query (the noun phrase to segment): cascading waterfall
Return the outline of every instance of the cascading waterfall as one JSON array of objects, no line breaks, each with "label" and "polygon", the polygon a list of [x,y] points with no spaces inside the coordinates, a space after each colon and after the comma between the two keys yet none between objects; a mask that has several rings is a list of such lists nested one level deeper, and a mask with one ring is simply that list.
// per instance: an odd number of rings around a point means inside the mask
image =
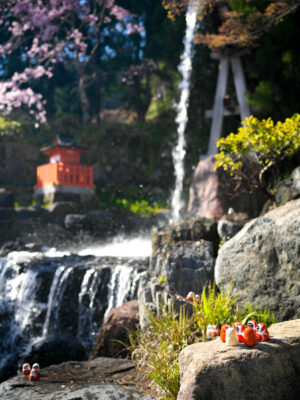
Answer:
[{"label": "cascading waterfall", "polygon": [[178,69],[182,77],[179,87],[181,93],[179,102],[176,106],[177,113],[176,122],[178,126],[177,131],[178,138],[176,147],[174,148],[172,153],[175,172],[175,187],[173,192],[171,205],[172,209],[172,220],[177,221],[180,217],[180,213],[184,205],[183,203],[182,196],[184,173],[185,141],[184,135],[188,118],[187,111],[188,113],[188,103],[190,91],[190,80],[192,68],[193,39],[197,20],[197,8],[191,2],[188,7],[186,18],[186,31],[184,41],[184,49]]},{"label": "cascading waterfall", "polygon": [[[62,289],[65,282],[67,278],[69,273],[71,272],[71,268],[67,268],[64,264],[63,266],[58,267],[54,275],[51,286],[49,296],[48,295],[47,311],[44,324],[43,325],[43,330],[42,335],[44,338],[48,335],[50,322],[50,319],[54,311],[57,321],[57,315],[59,303],[59,297],[61,297],[63,293]],[[56,303],[56,308],[55,306]]]},{"label": "cascading waterfall", "polygon": [[135,268],[119,265],[114,269],[109,286],[109,301],[107,309],[104,318],[109,314],[112,309],[121,305],[125,302],[127,297],[133,298],[137,289],[140,274]]},{"label": "cascading waterfall", "polygon": [[16,364],[21,354],[29,354],[38,344],[60,335],[68,335],[82,344],[88,354],[91,350],[105,315],[113,308],[136,297],[140,274],[148,267],[148,258],[125,258],[70,255],[56,257],[55,251],[50,258],[41,253],[13,252],[5,258],[0,259],[0,333],[1,337],[0,346],[0,382],[7,365]]},{"label": "cascading waterfall", "polygon": [[96,312],[99,311],[99,305],[97,302],[97,289],[101,286],[101,282],[103,277],[100,270],[94,268],[86,270],[81,286],[79,295],[78,296],[79,301],[78,312],[78,320],[77,337],[81,343],[83,343],[86,348],[90,349],[95,341],[95,337],[97,336],[100,326],[95,317]]}]

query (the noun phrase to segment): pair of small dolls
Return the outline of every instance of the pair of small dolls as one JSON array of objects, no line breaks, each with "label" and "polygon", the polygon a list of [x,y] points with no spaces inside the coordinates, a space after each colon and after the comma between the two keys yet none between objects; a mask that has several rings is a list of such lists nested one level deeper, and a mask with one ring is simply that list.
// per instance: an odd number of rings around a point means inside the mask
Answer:
[{"label": "pair of small dolls", "polygon": [[217,325],[207,325],[207,337],[219,336],[220,334],[220,339],[228,345],[235,345],[240,342],[245,344],[246,346],[251,347],[256,345],[258,341],[264,342],[270,340],[268,329],[265,323],[258,323],[254,320],[249,320],[247,326],[238,322],[235,322],[232,327],[227,324],[223,325],[220,330]]},{"label": "pair of small dolls", "polygon": [[38,363],[34,363],[32,367],[33,368],[31,368],[29,363],[24,363],[22,369],[22,374],[26,376],[28,376],[30,381],[35,381],[39,380],[40,374],[40,366]]}]

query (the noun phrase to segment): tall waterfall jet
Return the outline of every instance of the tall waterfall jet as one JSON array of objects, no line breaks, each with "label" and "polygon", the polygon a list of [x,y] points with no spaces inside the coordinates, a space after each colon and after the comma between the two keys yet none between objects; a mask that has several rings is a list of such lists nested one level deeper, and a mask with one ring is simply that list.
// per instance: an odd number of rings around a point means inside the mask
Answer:
[{"label": "tall waterfall jet", "polygon": [[183,206],[182,193],[183,188],[184,170],[185,144],[185,139],[184,134],[188,118],[187,114],[188,108],[188,103],[190,91],[190,80],[192,68],[192,59],[193,41],[197,18],[197,7],[190,2],[186,16],[186,31],[184,41],[184,49],[178,69],[182,77],[179,87],[181,92],[180,99],[176,107],[177,113],[176,122],[178,126],[177,133],[178,135],[177,144],[172,153],[175,172],[175,187],[173,192],[171,205],[172,209],[172,220],[175,221],[179,220],[180,216],[180,212]]}]

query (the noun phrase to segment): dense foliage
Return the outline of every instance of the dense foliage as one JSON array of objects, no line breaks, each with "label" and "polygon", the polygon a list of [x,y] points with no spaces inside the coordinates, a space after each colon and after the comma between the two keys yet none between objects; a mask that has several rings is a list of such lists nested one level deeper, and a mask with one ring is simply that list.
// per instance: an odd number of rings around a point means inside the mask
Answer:
[{"label": "dense foliage", "polygon": [[269,311],[254,309],[249,305],[240,311],[236,304],[238,297],[232,296],[231,291],[222,291],[218,293],[213,285],[209,287],[207,292],[203,289],[200,303],[194,302],[192,316],[188,318],[185,307],[181,307],[179,314],[175,313],[173,309],[169,311],[166,306],[162,305],[160,314],[157,316],[148,311],[149,319],[149,323],[145,332],[136,332],[131,334],[132,356],[137,362],[138,369],[156,383],[161,390],[161,398],[167,400],[176,399],[179,389],[179,370],[178,357],[182,349],[188,345],[204,339],[207,325],[210,324],[217,324],[222,325],[226,323],[231,324],[237,320],[245,324],[250,319],[255,319],[259,322],[263,322],[269,325],[274,322],[274,316],[270,315]]},{"label": "dense foliage", "polygon": [[[216,168],[222,167],[224,170],[229,171],[234,178],[248,184],[250,188],[261,189],[273,200],[280,180],[280,171],[279,166],[280,162],[293,156],[300,149],[300,114],[295,114],[291,118],[287,118],[284,122],[278,122],[275,124],[271,118],[260,120],[252,116],[243,120],[243,126],[239,128],[237,134],[231,133],[225,138],[220,139],[217,144],[220,153],[215,156],[216,160],[215,164]],[[247,162],[247,173],[243,168]]]}]

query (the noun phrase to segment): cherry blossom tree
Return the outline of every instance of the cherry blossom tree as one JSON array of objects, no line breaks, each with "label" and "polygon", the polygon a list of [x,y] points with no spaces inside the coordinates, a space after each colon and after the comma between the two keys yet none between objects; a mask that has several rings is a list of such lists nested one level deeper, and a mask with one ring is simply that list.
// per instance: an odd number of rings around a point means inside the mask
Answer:
[{"label": "cherry blossom tree", "polygon": [[105,36],[109,35],[116,31],[121,31],[125,34],[140,32],[142,28],[135,23],[128,10],[116,4],[116,0],[9,0],[0,2],[0,28],[5,34],[0,42],[0,55],[3,66],[6,60],[18,53],[28,66],[21,72],[16,72],[0,83],[0,111],[4,114],[10,113],[13,108],[25,105],[35,117],[37,126],[46,121],[45,102],[40,93],[35,93],[31,86],[34,81],[43,77],[52,78],[57,63],[62,63],[67,67],[73,68],[76,73],[77,91],[80,100],[83,123],[88,123],[90,119],[90,106],[87,91],[88,87],[98,81],[100,71],[95,67],[103,54],[104,48],[103,43]]}]

